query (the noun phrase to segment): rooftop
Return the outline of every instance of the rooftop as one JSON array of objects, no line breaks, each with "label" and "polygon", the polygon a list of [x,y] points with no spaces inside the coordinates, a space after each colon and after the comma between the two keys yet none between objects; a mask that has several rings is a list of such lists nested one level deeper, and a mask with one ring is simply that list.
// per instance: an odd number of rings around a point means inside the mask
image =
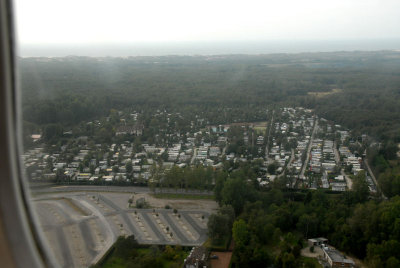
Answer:
[{"label": "rooftop", "polygon": [[324,251],[329,257],[333,262],[347,263],[355,265],[353,264],[355,264],[353,260],[349,259],[346,259],[346,257],[338,251],[334,249],[326,247],[327,248],[323,248]]}]

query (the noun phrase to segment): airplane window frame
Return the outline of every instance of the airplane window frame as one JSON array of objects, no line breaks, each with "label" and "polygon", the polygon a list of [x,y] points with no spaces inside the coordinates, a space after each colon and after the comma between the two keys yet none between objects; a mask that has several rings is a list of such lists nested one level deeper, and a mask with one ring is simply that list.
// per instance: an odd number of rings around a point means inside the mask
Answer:
[{"label": "airplane window frame", "polygon": [[16,50],[17,44],[15,37],[14,16],[12,0],[0,0],[0,122],[0,263],[6,267],[57,267],[56,263],[50,253],[38,228],[37,220],[30,202],[28,185],[23,179],[24,172],[20,157],[22,150],[21,127],[18,83]]}]

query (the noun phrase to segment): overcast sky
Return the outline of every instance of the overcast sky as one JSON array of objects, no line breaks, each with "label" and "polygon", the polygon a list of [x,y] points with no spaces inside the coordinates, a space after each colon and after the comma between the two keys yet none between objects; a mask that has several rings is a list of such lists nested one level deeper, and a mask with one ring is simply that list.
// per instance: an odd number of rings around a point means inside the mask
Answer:
[{"label": "overcast sky", "polygon": [[283,40],[319,40],[400,38],[400,0],[262,0],[258,1],[250,0],[241,1],[225,0],[116,0],[16,0],[17,18],[17,32],[21,44],[128,43],[140,42],[191,41],[252,41]]}]

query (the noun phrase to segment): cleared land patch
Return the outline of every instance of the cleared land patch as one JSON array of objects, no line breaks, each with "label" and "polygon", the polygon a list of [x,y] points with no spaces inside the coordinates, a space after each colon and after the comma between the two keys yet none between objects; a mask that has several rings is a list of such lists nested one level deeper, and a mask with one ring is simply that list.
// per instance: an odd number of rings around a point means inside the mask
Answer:
[{"label": "cleared land patch", "polygon": [[318,98],[327,96],[333,94],[340,93],[344,90],[342,89],[332,89],[331,91],[315,92],[308,92],[307,94],[311,96],[314,96]]}]

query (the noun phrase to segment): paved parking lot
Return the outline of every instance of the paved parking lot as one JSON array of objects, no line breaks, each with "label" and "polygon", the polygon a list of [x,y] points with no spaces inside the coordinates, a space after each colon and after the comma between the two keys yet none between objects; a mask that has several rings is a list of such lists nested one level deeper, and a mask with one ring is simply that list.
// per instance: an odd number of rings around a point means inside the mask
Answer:
[{"label": "paved parking lot", "polygon": [[[192,201],[184,200],[180,203],[176,200],[151,200],[152,197],[147,194],[142,194],[146,199],[153,208],[144,209],[130,208],[127,200],[133,196],[129,193],[91,192],[75,192],[61,193],[42,194],[34,198],[33,202],[44,236],[53,252],[55,257],[62,267],[86,267],[97,261],[119,236],[134,235],[140,244],[175,244],[191,246],[201,245],[207,238],[207,221],[209,216],[217,206],[212,200],[198,200]],[[168,203],[173,208],[179,208],[177,214],[171,209],[162,208]]]}]

